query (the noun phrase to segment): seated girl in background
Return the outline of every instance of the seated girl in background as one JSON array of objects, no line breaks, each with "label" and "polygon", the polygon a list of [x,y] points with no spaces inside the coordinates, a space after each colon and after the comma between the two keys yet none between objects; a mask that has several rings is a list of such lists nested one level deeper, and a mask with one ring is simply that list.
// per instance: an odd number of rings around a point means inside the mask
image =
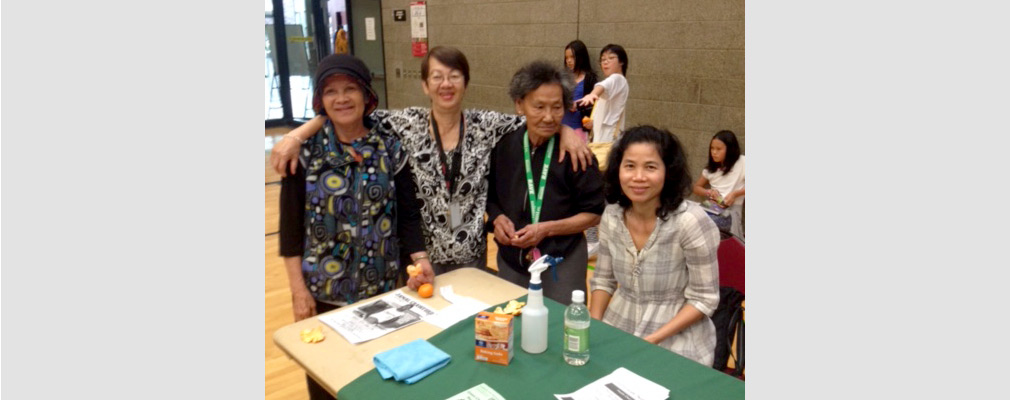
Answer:
[{"label": "seated girl in background", "polygon": [[716,342],[715,326],[709,318],[719,304],[717,251],[720,236],[717,228],[698,205],[685,201],[691,183],[686,170],[686,158],[679,142],[670,132],[650,126],[641,126],[627,130],[609,153],[605,179],[608,205],[599,224],[600,247],[596,269],[590,283],[592,292],[590,310],[592,317],[707,366],[712,366]]},{"label": "seated girl in background", "polygon": [[[742,213],[745,191],[745,158],[741,153],[738,141],[734,133],[728,130],[723,130],[714,135],[710,143],[710,149],[708,163],[693,188],[694,193],[720,205],[727,209],[722,215],[712,215],[713,219],[721,229],[739,237],[743,238]],[[710,188],[704,189],[707,184]]]}]

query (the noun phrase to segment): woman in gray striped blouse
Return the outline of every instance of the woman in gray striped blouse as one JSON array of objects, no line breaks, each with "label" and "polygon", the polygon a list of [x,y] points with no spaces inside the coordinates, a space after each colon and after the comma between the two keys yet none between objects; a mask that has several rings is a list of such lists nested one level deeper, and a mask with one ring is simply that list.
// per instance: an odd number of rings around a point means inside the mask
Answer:
[{"label": "woman in gray striped blouse", "polygon": [[692,181],[686,170],[686,160],[681,143],[669,132],[648,125],[628,129],[615,144],[609,155],[605,176],[608,205],[599,224],[600,246],[596,269],[590,283],[592,293],[590,311],[592,317],[707,366],[712,366],[716,341],[715,328],[710,318],[719,301],[717,251],[720,237],[717,227],[700,207],[685,201]]}]

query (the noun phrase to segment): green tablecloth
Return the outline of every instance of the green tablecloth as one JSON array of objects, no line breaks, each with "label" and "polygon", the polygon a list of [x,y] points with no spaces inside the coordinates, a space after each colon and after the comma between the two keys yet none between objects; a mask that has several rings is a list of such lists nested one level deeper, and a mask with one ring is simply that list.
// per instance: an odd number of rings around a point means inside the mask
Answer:
[{"label": "green tablecloth", "polygon": [[744,382],[688,359],[596,320],[592,321],[590,332],[590,360],[585,366],[576,367],[565,364],[562,355],[564,305],[545,298],[549,313],[548,351],[536,355],[528,354],[521,349],[521,318],[517,318],[514,328],[514,343],[516,348],[512,362],[507,366],[474,361],[474,319],[467,318],[431,338],[429,342],[449,354],[453,358],[447,366],[412,385],[382,379],[375,369],[362,375],[340,390],[337,395],[339,400],[386,399],[408,400],[413,399],[444,399],[484,382],[509,400],[530,399],[554,399],[553,395],[571,393],[621,367],[670,389],[670,399],[713,399],[724,400],[744,398]]}]

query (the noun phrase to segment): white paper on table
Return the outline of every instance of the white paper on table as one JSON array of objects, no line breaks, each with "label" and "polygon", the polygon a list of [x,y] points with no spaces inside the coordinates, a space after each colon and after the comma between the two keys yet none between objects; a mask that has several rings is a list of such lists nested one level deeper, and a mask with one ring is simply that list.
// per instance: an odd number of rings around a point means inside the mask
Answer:
[{"label": "white paper on table", "polygon": [[446,399],[447,400],[506,400],[502,396],[485,383],[481,383],[481,384],[467,390],[456,395]]},{"label": "white paper on table", "polygon": [[491,306],[476,299],[455,294],[450,284],[449,286],[440,287],[440,293],[443,298],[452,304],[423,319],[424,321],[441,328],[445,329],[464,319]]},{"label": "white paper on table", "polygon": [[428,316],[433,315],[436,311],[406,295],[401,289],[377,300],[347,308],[337,312],[328,314],[318,317],[319,321],[331,327],[352,344],[356,344],[377,338],[394,331],[417,322]]},{"label": "white paper on table", "polygon": [[661,400],[669,398],[669,391],[668,389],[633,372],[625,368],[621,367],[614,371],[611,375],[615,377],[615,380],[622,382],[627,382],[630,387],[634,388],[635,392],[647,399],[654,399]]},{"label": "white paper on table", "polygon": [[620,367],[612,373],[597,380],[570,394],[555,394],[556,399],[561,400],[664,400],[669,398],[669,390],[664,387],[634,373],[624,368]]}]

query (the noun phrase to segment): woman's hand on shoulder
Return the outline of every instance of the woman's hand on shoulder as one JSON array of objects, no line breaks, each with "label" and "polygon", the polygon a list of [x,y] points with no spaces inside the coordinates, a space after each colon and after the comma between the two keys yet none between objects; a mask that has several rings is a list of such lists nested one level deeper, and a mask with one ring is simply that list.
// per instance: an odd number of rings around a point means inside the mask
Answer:
[{"label": "woman's hand on shoulder", "polygon": [[593,154],[587,143],[586,139],[576,131],[567,125],[562,125],[560,137],[560,153],[558,162],[564,162],[566,154],[570,155],[569,159],[572,164],[572,170],[577,171],[581,169],[583,171],[592,166],[592,158]]},{"label": "woman's hand on shoulder", "polygon": [[289,169],[291,174],[296,173],[298,162],[298,153],[302,143],[295,137],[285,135],[280,143],[275,144],[271,151],[270,159],[270,163],[274,170],[283,177],[287,177]]},{"label": "woman's hand on shoulder", "polygon": [[318,132],[325,124],[326,118],[321,116],[318,116],[296,128],[284,136],[281,142],[274,145],[270,157],[270,164],[278,174],[283,177],[287,176],[289,170],[292,175],[296,172],[298,164],[298,153],[303,142]]}]

